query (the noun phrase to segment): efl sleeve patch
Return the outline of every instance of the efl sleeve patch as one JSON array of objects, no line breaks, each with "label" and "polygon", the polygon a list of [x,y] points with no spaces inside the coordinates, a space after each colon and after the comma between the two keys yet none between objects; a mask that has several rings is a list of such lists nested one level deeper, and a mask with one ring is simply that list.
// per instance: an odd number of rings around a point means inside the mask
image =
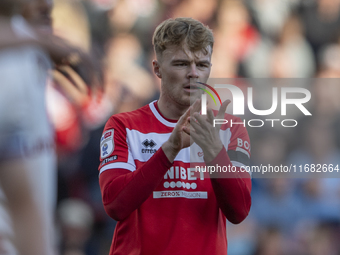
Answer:
[{"label": "efl sleeve patch", "polygon": [[107,157],[111,155],[111,154],[114,150],[114,129],[110,129],[103,133],[100,144],[100,151],[101,159],[105,159]]}]

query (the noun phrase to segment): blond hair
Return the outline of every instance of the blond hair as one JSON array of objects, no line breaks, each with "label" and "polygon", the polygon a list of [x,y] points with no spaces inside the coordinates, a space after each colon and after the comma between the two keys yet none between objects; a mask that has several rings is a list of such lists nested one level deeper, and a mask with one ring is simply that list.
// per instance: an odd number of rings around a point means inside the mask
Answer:
[{"label": "blond hair", "polygon": [[162,22],[155,30],[153,37],[153,44],[156,55],[160,57],[163,52],[168,47],[173,45],[178,46],[184,43],[188,46],[189,50],[194,52],[202,49],[204,54],[208,54],[208,46],[210,46],[212,51],[214,40],[212,31],[209,27],[202,24],[201,22],[191,18],[177,18],[175,19],[168,19]]}]

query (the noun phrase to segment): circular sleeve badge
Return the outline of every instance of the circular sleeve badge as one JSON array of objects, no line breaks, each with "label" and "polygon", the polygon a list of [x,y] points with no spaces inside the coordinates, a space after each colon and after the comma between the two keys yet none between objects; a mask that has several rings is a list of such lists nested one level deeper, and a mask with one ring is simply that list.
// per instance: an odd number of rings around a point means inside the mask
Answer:
[{"label": "circular sleeve badge", "polygon": [[103,159],[109,156],[110,156],[114,149],[114,131],[112,128],[111,130],[107,130],[107,131],[103,133],[100,144],[100,151],[101,159]]}]

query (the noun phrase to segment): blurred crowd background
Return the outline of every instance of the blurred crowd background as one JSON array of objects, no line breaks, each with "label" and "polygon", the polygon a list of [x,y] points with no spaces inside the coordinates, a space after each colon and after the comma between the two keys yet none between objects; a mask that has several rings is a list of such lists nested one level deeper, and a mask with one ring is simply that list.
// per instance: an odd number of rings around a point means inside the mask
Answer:
[{"label": "blurred crowd background", "polygon": [[[151,42],[153,31],[160,22],[171,17],[191,17],[209,25],[214,32],[215,40],[211,78],[241,77],[246,78],[292,78],[303,79],[320,78],[321,84],[311,82],[306,85],[312,94],[313,119],[297,116],[300,126],[290,133],[280,129],[267,129],[261,133],[249,129],[252,146],[252,164],[268,164],[272,165],[314,163],[340,164],[340,84],[336,78],[340,78],[340,0],[140,0],[54,0],[53,19],[54,33],[95,57],[99,66],[103,71],[103,91],[95,91],[86,95],[70,90],[66,91],[51,84],[47,92],[47,101],[51,119],[55,127],[58,157],[58,202],[56,212],[56,223],[58,227],[58,242],[62,255],[104,255],[108,253],[116,221],[109,218],[103,209],[98,181],[99,142],[105,122],[112,114],[136,109],[158,98],[161,81],[153,74],[151,62],[155,57]],[[253,204],[249,217],[239,225],[228,225],[229,255],[326,255],[340,254],[340,179],[288,179],[279,177],[270,179],[253,179]],[[78,71],[86,83],[86,73]]]}]

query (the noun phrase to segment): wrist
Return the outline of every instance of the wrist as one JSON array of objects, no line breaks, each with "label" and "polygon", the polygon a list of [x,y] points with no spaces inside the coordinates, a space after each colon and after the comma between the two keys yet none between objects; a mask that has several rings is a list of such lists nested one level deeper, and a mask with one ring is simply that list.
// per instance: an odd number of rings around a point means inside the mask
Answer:
[{"label": "wrist", "polygon": [[207,148],[203,150],[204,156],[204,161],[206,162],[210,162],[214,160],[221,151],[223,148],[223,144],[220,142],[214,146]]},{"label": "wrist", "polygon": [[167,141],[162,145],[162,149],[164,153],[167,157],[170,162],[172,163],[176,157],[180,150],[177,149],[171,142]]}]

